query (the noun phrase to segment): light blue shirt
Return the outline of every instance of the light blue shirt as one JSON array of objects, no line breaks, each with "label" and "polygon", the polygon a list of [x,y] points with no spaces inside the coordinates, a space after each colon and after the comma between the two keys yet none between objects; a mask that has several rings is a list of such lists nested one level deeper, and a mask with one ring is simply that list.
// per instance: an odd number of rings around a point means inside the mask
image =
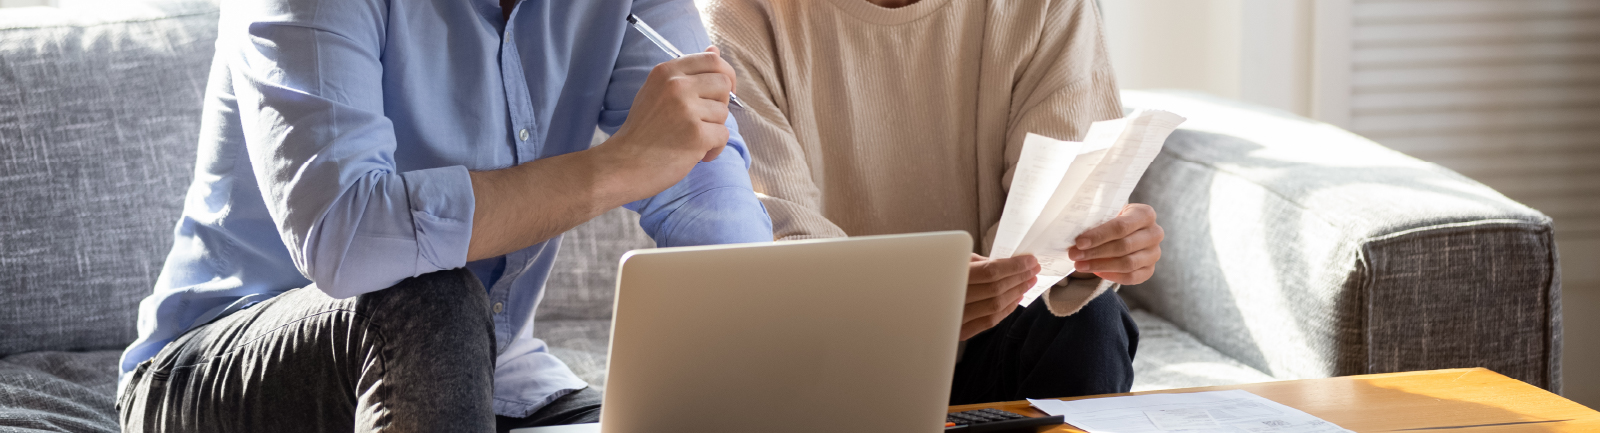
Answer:
[{"label": "light blue shirt", "polygon": [[[498,169],[587,148],[596,127],[612,134],[624,122],[633,98],[653,66],[670,58],[626,25],[625,16],[636,13],[680,47],[696,50],[711,45],[690,0],[524,0],[505,23],[497,0],[243,0],[223,2],[217,47],[207,92],[195,173],[176,232],[176,240],[152,294],[139,305],[139,337],[121,358],[123,376],[189,329],[288,290],[312,284],[337,299],[384,289],[408,277],[467,266],[488,286],[496,334],[495,411],[520,418],[584,384],[532,334],[534,313],[560,242],[559,237],[495,259],[466,263],[475,203],[468,171]],[[771,223],[753,193],[747,171],[750,158],[730,116],[731,138],[718,160],[699,164],[683,181],[656,196],[625,206],[641,214],[641,226],[662,246],[771,241]]]}]

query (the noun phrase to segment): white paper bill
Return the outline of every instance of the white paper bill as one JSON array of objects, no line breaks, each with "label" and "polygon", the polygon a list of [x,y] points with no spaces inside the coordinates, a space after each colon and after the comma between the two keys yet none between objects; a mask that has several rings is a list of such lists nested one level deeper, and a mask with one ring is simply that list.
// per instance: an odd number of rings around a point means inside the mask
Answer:
[{"label": "white paper bill", "polygon": [[1241,433],[1348,433],[1346,429],[1301,411],[1241,390],[1196,393],[1154,394],[1069,401],[1053,400],[1029,400],[1033,406],[1050,415],[1061,415],[1067,423],[1091,433],[1156,433],[1167,432],[1204,433],[1214,432]]},{"label": "white paper bill", "polygon": [[1143,412],[1158,429],[1169,431],[1219,427],[1207,410],[1196,408],[1189,409],[1178,409],[1148,410]]},{"label": "white paper bill", "polygon": [[1139,110],[1124,118],[1093,123],[1082,142],[1061,141],[1033,134],[1026,136],[989,257],[1000,258],[1031,254],[1038,258],[1042,268],[1037,284],[1022,298],[1020,305],[1027,306],[1048,288],[1074,272],[1074,263],[1067,255],[1067,249],[1083,231],[1107,222],[1118,215],[1138,181],[1170,133],[1186,119],[1173,113],[1157,110]]}]

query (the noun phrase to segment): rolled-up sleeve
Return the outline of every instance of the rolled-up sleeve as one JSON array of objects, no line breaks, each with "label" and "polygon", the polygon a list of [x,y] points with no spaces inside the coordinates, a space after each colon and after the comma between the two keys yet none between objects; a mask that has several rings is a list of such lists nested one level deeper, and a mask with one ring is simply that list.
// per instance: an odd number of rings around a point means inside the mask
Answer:
[{"label": "rolled-up sleeve", "polygon": [[231,62],[233,88],[238,104],[252,169],[267,208],[297,268],[321,290],[338,299],[386,288],[405,278],[464,265],[470,236],[474,203],[468,170],[458,165],[397,172],[394,156],[396,141],[392,123],[383,114],[382,64],[386,6],[382,1],[256,0],[225,15],[219,28],[219,61]]},{"label": "rolled-up sleeve", "polygon": [[754,194],[747,168],[749,163],[744,143],[737,136],[737,124],[729,117],[730,143],[715,161],[699,163],[685,179],[653,197],[625,205],[640,214],[640,225],[662,247],[728,244],[733,243],[768,242],[772,240],[772,226],[767,212]]},{"label": "rolled-up sleeve", "polygon": [[[772,241],[771,219],[753,191],[749,174],[750,156],[732,115],[725,122],[731,133],[726,147],[717,159],[699,164],[680,182],[655,196],[624,206],[641,214],[640,225],[662,247]],[[605,99],[605,108],[601,115],[600,127],[607,134],[615,133],[625,120],[633,99],[654,66],[671,58],[630,28],[626,33]],[[698,12],[690,0],[645,0],[635,2],[633,12],[686,53],[699,52],[710,45]]]}]

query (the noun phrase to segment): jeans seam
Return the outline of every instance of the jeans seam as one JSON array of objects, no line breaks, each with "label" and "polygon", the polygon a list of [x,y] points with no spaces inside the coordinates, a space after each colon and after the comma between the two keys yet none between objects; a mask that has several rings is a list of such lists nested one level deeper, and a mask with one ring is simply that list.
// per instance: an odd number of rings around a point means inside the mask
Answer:
[{"label": "jeans seam", "polygon": [[562,390],[545,397],[541,402],[535,403],[508,400],[497,396],[492,398],[494,402],[506,403],[523,407],[533,407],[534,412],[568,395],[572,395],[588,386],[583,388]]},{"label": "jeans seam", "polygon": [[[235,345],[225,352],[210,356],[204,361],[182,365],[176,365],[164,370],[153,371],[151,375],[157,375],[164,379],[174,371],[181,369],[190,369],[209,364],[213,361],[232,354],[257,343],[268,337],[278,333],[291,326],[323,315],[337,313],[348,313],[373,329],[378,338],[380,345],[386,347],[387,339],[380,327],[372,325],[372,319],[351,309],[336,309],[324,310],[275,327],[247,341]],[[378,355],[380,374],[385,374],[387,370],[386,355],[379,349]]]}]

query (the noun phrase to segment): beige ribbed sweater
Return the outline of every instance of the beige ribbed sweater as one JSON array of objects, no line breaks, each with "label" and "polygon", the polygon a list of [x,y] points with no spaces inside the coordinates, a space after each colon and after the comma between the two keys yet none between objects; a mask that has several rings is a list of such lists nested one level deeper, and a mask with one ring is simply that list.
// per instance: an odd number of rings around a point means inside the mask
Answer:
[{"label": "beige ribbed sweater", "polygon": [[[783,240],[965,229],[981,241],[979,253],[987,254],[1025,134],[1030,132],[1065,140],[1080,140],[1091,122],[1122,117],[1117,91],[1101,35],[1097,13],[1091,0],[1024,0],[1018,1],[926,0],[898,9],[881,8],[864,0],[713,0],[703,8],[711,37],[738,73],[737,94],[749,107],[733,111],[753,156],[753,184],[773,219],[776,237]],[[1071,314],[1110,285],[1097,280],[1072,282],[1073,294],[1057,286],[1046,298],[1055,314]]]}]

